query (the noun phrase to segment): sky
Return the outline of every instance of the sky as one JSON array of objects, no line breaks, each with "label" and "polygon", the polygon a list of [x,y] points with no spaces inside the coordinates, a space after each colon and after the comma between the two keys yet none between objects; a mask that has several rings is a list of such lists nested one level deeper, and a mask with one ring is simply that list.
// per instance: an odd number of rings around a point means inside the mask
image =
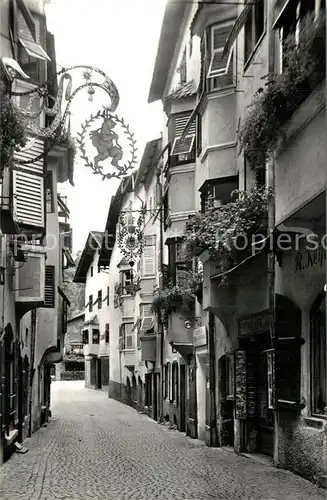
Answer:
[{"label": "sky", "polygon": [[[48,29],[55,37],[56,56],[58,69],[75,65],[92,65],[104,71],[113,81],[117,87],[120,95],[120,100],[116,113],[129,124],[137,142],[138,152],[138,167],[146,142],[160,137],[162,128],[162,107],[160,102],[149,105],[147,102],[158,44],[166,0],[51,0],[50,5],[46,6],[47,23]],[[67,202],[71,213],[70,222],[73,229],[73,252],[83,249],[89,232],[93,230],[104,231],[111,198],[120,182],[116,179],[102,181],[101,177],[92,173],[77,154],[75,161],[74,174],[74,189],[67,183],[60,186],[60,191],[68,197]],[[104,91],[96,91],[93,102],[89,102],[87,90],[81,90],[71,102],[71,132],[74,137],[81,129],[81,123],[110,102]],[[71,71],[73,79],[72,91],[83,82],[80,71]],[[101,123],[97,122],[95,128],[101,127]]]}]

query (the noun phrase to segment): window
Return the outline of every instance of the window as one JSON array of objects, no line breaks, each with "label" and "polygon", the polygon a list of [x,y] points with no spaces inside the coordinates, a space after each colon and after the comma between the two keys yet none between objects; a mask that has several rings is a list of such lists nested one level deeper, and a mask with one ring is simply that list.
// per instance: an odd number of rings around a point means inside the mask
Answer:
[{"label": "window", "polygon": [[109,324],[108,322],[105,326],[105,343],[109,343],[109,335],[110,329]]},{"label": "window", "polygon": [[168,193],[168,189],[167,192],[165,194],[162,199],[163,207],[164,225],[166,230],[167,226],[169,213],[169,208]]},{"label": "window", "polygon": [[92,312],[93,310],[93,295],[89,295],[89,305],[88,303],[89,308],[89,312]]},{"label": "window", "polygon": [[91,266],[90,271],[90,276],[93,277],[93,266]]},{"label": "window", "polygon": [[121,335],[123,342],[123,348],[126,349],[134,349],[135,346],[134,339],[133,323],[125,323],[121,325]]},{"label": "window", "polygon": [[211,181],[206,183],[202,189],[201,196],[201,210],[204,214],[206,211],[214,209],[231,202],[231,194],[234,190],[238,188],[238,179],[237,175],[232,177],[227,177],[218,179],[214,179]]},{"label": "window", "polygon": [[13,28],[14,32],[17,25],[19,43],[18,50],[18,61],[24,72],[25,72],[30,76],[31,80],[38,81],[44,80],[46,76],[46,62],[51,60],[41,45],[46,42],[42,40],[42,34],[44,31],[43,21],[39,17],[32,14],[23,2],[19,2],[19,6],[17,18],[17,22]]},{"label": "window", "polygon": [[140,332],[141,335],[145,333],[154,333],[154,314],[152,310],[152,305],[150,304],[141,304],[140,307],[140,315],[141,319]]},{"label": "window", "polygon": [[92,329],[92,343],[95,344],[99,344],[100,337],[100,333],[98,329]]},{"label": "window", "polygon": [[181,138],[182,134],[187,123],[191,116],[191,112],[187,112],[185,113],[181,113],[175,114],[170,117],[171,121],[169,127],[170,137],[170,141],[172,145],[171,156],[171,167],[180,164],[190,163],[195,161],[195,120],[191,125],[185,138]]},{"label": "window", "polygon": [[142,257],[142,276],[154,276],[156,273],[156,236],[155,235],[151,236],[145,236],[145,244]]},{"label": "window", "polygon": [[261,187],[266,185],[266,170],[265,168],[261,168],[257,170],[256,171],[256,182],[257,186]]},{"label": "window", "polygon": [[326,360],[326,293],[322,292],[318,297],[313,306],[310,313],[311,345],[311,377],[312,405],[312,414],[319,416],[327,416],[327,408],[326,393],[327,389],[326,378],[326,371],[327,367]]},{"label": "window", "polygon": [[315,12],[317,16],[325,7],[325,2],[320,0],[286,0],[282,6],[281,11],[274,24],[274,28],[279,30],[280,51],[279,58],[279,71],[282,72],[285,64],[283,57],[283,46],[286,39],[291,35],[296,43],[299,42],[301,35],[301,24],[304,18],[309,14]]},{"label": "window", "polygon": [[181,84],[186,83],[187,79],[187,64],[186,51],[186,47],[185,47],[180,65],[177,71],[179,72],[180,76],[180,82]]},{"label": "window", "polygon": [[102,290],[99,290],[98,293],[98,297],[97,301],[98,305],[98,309],[101,309],[102,307]]},{"label": "window", "polygon": [[45,182],[46,202],[46,212],[49,213],[53,213],[54,211],[53,189],[53,177],[52,172],[47,172],[45,178]]},{"label": "window", "polygon": [[181,252],[182,244],[179,242],[174,242],[169,245],[169,277],[175,285],[183,286],[190,277],[190,272],[192,269],[192,261],[185,262],[184,258]]},{"label": "window", "polygon": [[106,302],[107,306],[109,306],[110,300],[110,289],[108,285],[107,290]]},{"label": "window", "polygon": [[196,148],[197,156],[199,156],[202,150],[202,118],[201,114],[198,113],[196,119]]},{"label": "window", "polygon": [[168,398],[169,384],[169,363],[166,363],[164,367],[164,375],[165,379],[164,380],[164,399],[166,399]]},{"label": "window", "polygon": [[54,308],[55,306],[55,294],[56,296],[55,289],[55,266],[50,265],[46,265],[45,268],[45,292],[44,307],[50,308]]},{"label": "window", "polygon": [[176,362],[175,361],[172,365],[172,401],[177,403],[178,405],[178,363]]},{"label": "window", "polygon": [[130,287],[132,283],[132,271],[133,270],[130,269],[121,271],[121,278],[122,294],[130,295]]},{"label": "window", "polygon": [[226,389],[225,387],[226,393],[226,398],[231,399],[235,398],[234,397],[234,356],[232,355],[227,355],[226,358]]},{"label": "window", "polygon": [[82,334],[82,338],[83,344],[88,344],[89,342],[89,334],[88,330],[84,330]]},{"label": "window", "polygon": [[212,26],[210,29],[210,40],[207,57],[208,57],[209,65],[207,73],[208,86],[208,90],[214,90],[233,85],[233,64],[234,58],[232,49],[226,56],[222,57],[224,45],[232,27],[231,23],[218,25]]},{"label": "window", "polygon": [[245,24],[244,31],[245,42],[244,53],[245,55],[244,58],[246,64],[249,60],[249,59],[254,51],[257,44],[264,32],[265,14],[264,0],[257,0],[252,7],[252,8]]}]

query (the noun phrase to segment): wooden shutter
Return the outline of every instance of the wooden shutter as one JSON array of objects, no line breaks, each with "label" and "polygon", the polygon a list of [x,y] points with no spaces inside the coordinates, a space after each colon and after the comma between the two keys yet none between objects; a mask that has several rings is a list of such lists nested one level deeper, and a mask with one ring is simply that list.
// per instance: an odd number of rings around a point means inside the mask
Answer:
[{"label": "wooden shutter", "polygon": [[[18,223],[35,228],[35,227],[44,229],[45,225],[44,187],[44,178],[45,174],[44,163],[44,158],[35,162],[27,164],[14,164],[13,173],[14,208]],[[26,151],[22,150],[14,154],[14,160],[31,160],[44,151],[44,141],[38,138],[34,138],[28,135],[26,140],[31,141],[30,146]]]},{"label": "wooden shutter", "polygon": [[146,237],[145,245],[142,258],[142,276],[151,276],[155,275],[156,271],[156,251],[155,236],[150,237]]},{"label": "wooden shutter", "polygon": [[140,329],[141,333],[145,333],[154,327],[154,315],[153,313],[151,304],[142,304],[141,307],[141,314],[142,320],[141,327]]},{"label": "wooden shutter", "polygon": [[223,51],[225,42],[232,28],[232,24],[227,24],[229,25],[213,26],[211,32],[211,58],[207,76],[208,79],[215,78],[219,78],[218,87],[223,87],[233,84],[233,49],[223,57]]},{"label": "wooden shutter", "polygon": [[45,292],[44,307],[50,308],[54,308],[55,306],[55,266],[51,265],[46,265],[45,268]]},{"label": "wooden shutter", "polygon": [[177,114],[173,116],[173,143],[172,147],[171,154],[177,156],[191,153],[194,145],[196,129],[195,126],[195,121],[192,122],[186,136],[183,138],[181,138],[183,132],[191,116],[191,111],[186,113]]},{"label": "wooden shutter", "polygon": [[275,340],[275,404],[277,410],[287,410],[298,411],[301,407],[301,395],[300,391],[301,375],[301,346],[304,342],[301,338],[301,311],[291,300],[286,297],[276,294]]},{"label": "wooden shutter", "polygon": [[247,419],[247,382],[246,359],[246,351],[235,351],[235,417],[238,419]]}]

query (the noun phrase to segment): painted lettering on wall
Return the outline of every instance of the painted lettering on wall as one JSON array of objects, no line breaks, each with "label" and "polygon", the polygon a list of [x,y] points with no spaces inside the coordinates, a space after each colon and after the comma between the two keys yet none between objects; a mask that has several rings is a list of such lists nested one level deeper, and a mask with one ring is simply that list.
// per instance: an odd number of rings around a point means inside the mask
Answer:
[{"label": "painted lettering on wall", "polygon": [[322,247],[317,248],[319,249],[302,251],[297,252],[295,259],[295,273],[316,266],[323,267],[326,261],[326,250]]}]

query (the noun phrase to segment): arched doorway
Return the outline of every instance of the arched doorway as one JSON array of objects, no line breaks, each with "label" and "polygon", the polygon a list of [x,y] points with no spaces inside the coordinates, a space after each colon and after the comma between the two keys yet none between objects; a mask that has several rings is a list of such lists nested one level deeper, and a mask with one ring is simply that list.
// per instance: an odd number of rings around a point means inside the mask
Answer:
[{"label": "arched doorway", "polygon": [[315,301],[310,312],[311,367],[311,413],[316,416],[327,415],[327,409],[326,392],[327,388],[326,379],[326,370],[327,366],[326,361],[326,291],[321,291]]}]

